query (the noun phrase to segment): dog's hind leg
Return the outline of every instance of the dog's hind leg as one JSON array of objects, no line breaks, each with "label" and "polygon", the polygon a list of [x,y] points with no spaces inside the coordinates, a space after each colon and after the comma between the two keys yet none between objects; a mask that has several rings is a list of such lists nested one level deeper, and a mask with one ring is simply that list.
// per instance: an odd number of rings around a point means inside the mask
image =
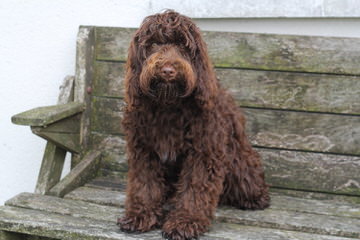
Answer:
[{"label": "dog's hind leg", "polygon": [[230,163],[224,182],[223,192],[220,198],[220,204],[230,205],[242,209],[263,209],[269,206],[270,202],[270,199],[268,191],[268,186],[265,182],[263,168],[258,153],[256,152],[250,147],[249,152],[244,152]]}]

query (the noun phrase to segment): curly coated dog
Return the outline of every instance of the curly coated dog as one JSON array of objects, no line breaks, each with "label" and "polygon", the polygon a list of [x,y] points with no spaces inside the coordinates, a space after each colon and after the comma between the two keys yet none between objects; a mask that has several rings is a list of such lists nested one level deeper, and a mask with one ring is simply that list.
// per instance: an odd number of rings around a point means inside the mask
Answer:
[{"label": "curly coated dog", "polygon": [[195,239],[208,230],[218,204],[226,204],[242,209],[263,209],[269,206],[268,186],[265,182],[263,168],[259,155],[251,146],[245,134],[245,121],[244,116],[232,97],[220,86],[209,58],[206,45],[198,28],[191,19],[176,12],[170,10],[146,17],[141,26],[136,32],[129,47],[125,84],[125,99],[126,105],[122,124],[126,132],[128,162],[129,166],[125,217],[118,219],[118,224],[121,230],[127,232],[143,232],[162,227],[163,238],[177,240]]}]

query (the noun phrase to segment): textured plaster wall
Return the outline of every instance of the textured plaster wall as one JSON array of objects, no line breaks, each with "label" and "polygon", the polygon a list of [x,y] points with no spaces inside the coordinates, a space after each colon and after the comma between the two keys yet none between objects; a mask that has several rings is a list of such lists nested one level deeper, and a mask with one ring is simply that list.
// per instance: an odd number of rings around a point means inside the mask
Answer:
[{"label": "textured plaster wall", "polygon": [[[181,1],[149,0],[58,0],[54,1],[44,0],[0,0],[0,131],[0,206],[6,200],[18,193],[25,191],[32,192],[34,189],[45,145],[45,141],[32,134],[28,127],[13,125],[10,121],[11,116],[34,107],[55,104],[57,99],[59,85],[65,75],[74,74],[75,60],[75,48],[77,30],[79,25],[95,25],[133,27],[137,27],[146,15],[167,8],[174,9],[195,18],[201,29],[211,30],[257,32],[336,36],[345,36],[360,37],[359,26],[359,1],[353,0],[292,0],[250,0],[239,1],[233,0],[216,1],[200,0],[185,0]],[[340,19],[322,17],[340,17]]]}]

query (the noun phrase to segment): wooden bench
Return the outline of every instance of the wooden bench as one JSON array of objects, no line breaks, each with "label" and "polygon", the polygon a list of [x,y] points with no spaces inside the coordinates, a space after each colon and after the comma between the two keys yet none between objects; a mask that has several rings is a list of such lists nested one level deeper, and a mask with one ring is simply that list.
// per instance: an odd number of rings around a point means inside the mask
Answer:
[{"label": "wooden bench", "polygon": [[[223,206],[218,209],[212,229],[201,239],[333,239],[360,239],[360,39],[216,32],[203,32],[204,37],[220,80],[232,93],[247,115],[247,130],[253,144],[261,154],[266,167],[266,179],[271,185],[272,206],[263,211],[243,211]],[[119,231],[115,219],[123,213],[127,167],[121,126],[124,68],[129,42],[134,29],[82,26],[79,31],[77,45],[76,76],[66,78],[62,87],[58,105],[35,109],[13,116],[13,123],[30,126],[34,133],[47,140],[47,144],[35,193],[22,193],[7,201],[5,206],[0,207],[0,239],[160,239],[160,230],[142,234],[126,234]],[[72,153],[70,174],[60,180],[66,152]]]}]

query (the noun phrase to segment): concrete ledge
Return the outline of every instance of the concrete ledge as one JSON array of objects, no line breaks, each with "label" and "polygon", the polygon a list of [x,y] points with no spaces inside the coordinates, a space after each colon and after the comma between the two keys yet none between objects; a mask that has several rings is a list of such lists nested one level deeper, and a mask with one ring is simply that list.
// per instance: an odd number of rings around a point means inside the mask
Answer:
[{"label": "concrete ledge", "polygon": [[215,1],[202,1],[199,5],[199,1],[187,0],[176,0],[167,2],[166,7],[163,1],[157,1],[149,0],[149,9],[151,14],[166,9],[173,9],[193,18],[356,18],[360,17],[360,1],[354,0],[292,0],[288,1],[268,0],[249,0],[235,1],[231,0]]}]

